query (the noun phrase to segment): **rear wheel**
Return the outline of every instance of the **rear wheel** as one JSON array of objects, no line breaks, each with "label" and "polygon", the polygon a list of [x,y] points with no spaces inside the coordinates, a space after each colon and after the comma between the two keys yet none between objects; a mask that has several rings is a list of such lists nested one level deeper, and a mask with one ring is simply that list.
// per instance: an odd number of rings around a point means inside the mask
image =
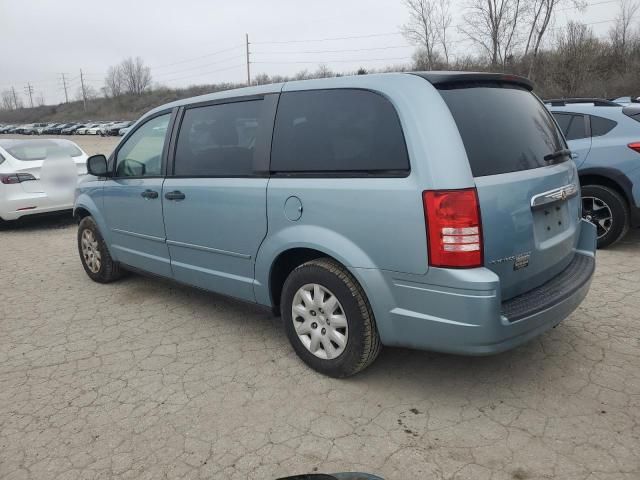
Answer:
[{"label": "rear wheel", "polygon": [[93,218],[88,216],[81,220],[79,225],[77,238],[78,244],[78,248],[84,270],[91,279],[99,283],[109,283],[119,279],[123,274],[119,264],[112,259],[104,241]]},{"label": "rear wheel", "polygon": [[373,362],[379,353],[381,345],[371,307],[361,287],[352,275],[340,264],[330,259],[325,258],[311,261],[296,268],[288,277],[283,288],[281,300],[281,309],[286,333],[296,353],[307,365],[319,372],[332,377],[345,377],[353,375],[364,369]]},{"label": "rear wheel", "polygon": [[597,242],[598,248],[604,248],[617,242],[625,235],[629,228],[629,211],[627,203],[621,195],[616,191],[608,187],[601,185],[587,185],[582,187],[582,213],[584,218],[594,224],[597,229]]}]

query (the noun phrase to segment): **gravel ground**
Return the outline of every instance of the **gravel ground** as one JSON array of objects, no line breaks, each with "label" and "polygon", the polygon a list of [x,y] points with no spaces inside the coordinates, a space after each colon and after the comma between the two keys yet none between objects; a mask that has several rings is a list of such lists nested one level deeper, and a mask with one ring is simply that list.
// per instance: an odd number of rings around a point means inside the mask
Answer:
[{"label": "gravel ground", "polygon": [[[75,224],[64,216],[22,222],[0,231],[0,477],[14,479],[173,478],[272,479],[286,474],[353,470],[368,471],[392,479],[488,479],[637,480],[640,476],[640,233],[636,230],[614,248],[599,252],[597,272],[589,296],[582,306],[558,328],[514,351],[488,358],[470,358],[386,348],[373,366],[354,378],[343,380],[326,379],[303,366],[288,344],[278,320],[260,309],[212,294],[136,275],[107,286],[92,283],[82,269],[75,249]],[[90,153],[109,153],[114,139],[87,138],[78,141]]]}]

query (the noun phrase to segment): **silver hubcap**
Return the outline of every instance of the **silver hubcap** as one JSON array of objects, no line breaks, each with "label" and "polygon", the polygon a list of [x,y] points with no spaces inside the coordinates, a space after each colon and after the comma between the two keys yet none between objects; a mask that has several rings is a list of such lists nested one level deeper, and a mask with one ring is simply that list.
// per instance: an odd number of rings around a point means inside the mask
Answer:
[{"label": "silver hubcap", "polygon": [[82,233],[81,240],[81,248],[84,261],[87,266],[92,273],[98,273],[101,266],[101,254],[98,247],[98,243],[93,232],[89,229],[85,229]]},{"label": "silver hubcap", "polygon": [[304,346],[315,356],[322,359],[333,359],[342,354],[346,346],[348,338],[348,325],[345,313],[340,303],[334,294],[324,287],[317,284],[308,284],[301,287],[294,296],[292,307],[292,320],[298,337]]},{"label": "silver hubcap", "polygon": [[602,199],[594,197],[582,197],[583,213],[583,217],[588,221],[594,224],[597,228],[597,235],[599,239],[603,237],[611,230],[613,223],[613,216],[610,208]]}]

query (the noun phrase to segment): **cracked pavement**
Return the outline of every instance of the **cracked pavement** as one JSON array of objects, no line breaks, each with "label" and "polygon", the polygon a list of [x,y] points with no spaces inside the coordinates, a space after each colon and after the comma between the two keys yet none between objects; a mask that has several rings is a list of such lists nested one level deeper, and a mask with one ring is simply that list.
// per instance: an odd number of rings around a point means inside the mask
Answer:
[{"label": "cracked pavement", "polygon": [[306,368],[293,352],[279,322],[262,309],[201,291],[134,274],[112,285],[93,284],[85,274],[76,253],[75,224],[64,216],[26,221],[0,232],[0,477],[6,479],[145,479],[172,478],[269,479],[297,473],[349,471],[367,471],[389,479],[488,479],[638,480],[640,473],[640,230],[633,231],[618,246],[598,252],[598,266],[590,294],[580,308],[557,328],[518,349],[492,357],[472,358],[387,348],[370,368],[352,379],[328,379]]}]

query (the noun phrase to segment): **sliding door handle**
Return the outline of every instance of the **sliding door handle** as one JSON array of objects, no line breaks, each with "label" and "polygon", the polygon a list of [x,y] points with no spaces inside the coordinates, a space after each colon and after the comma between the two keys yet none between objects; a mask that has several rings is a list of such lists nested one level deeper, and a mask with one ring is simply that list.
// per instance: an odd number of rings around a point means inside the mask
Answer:
[{"label": "sliding door handle", "polygon": [[179,191],[174,191],[170,192],[167,192],[164,197],[168,200],[176,201],[180,200],[184,200],[187,196],[185,194]]},{"label": "sliding door handle", "polygon": [[144,191],[141,194],[142,197],[148,199],[154,199],[158,198],[159,195],[157,191],[153,191],[153,190],[148,189]]}]

